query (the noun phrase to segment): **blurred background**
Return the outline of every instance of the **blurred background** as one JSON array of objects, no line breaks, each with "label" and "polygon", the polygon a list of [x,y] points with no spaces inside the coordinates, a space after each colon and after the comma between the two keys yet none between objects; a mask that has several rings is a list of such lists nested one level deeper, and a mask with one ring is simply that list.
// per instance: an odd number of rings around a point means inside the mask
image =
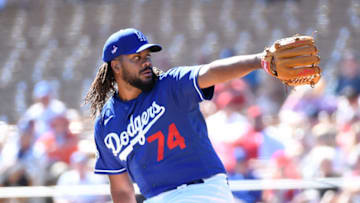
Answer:
[{"label": "blurred background", "polygon": [[[0,186],[11,186],[99,184],[107,183],[107,178],[92,174],[94,157],[93,122],[89,117],[89,107],[81,104],[101,62],[101,54],[104,42],[110,34],[123,28],[134,27],[144,32],[151,42],[163,44],[163,51],[153,55],[153,64],[163,70],[167,70],[174,66],[203,64],[217,59],[234,55],[258,53],[278,39],[300,33],[314,36],[321,56],[322,80],[313,88],[304,86],[293,89],[282,84],[262,71],[256,71],[247,76],[216,87],[214,100],[201,103],[201,109],[207,120],[210,137],[228,172],[231,180],[256,179],[310,179],[322,177],[357,177],[360,173],[360,99],[360,0],[185,0],[181,1],[164,0],[0,0]],[[296,190],[233,191],[238,202],[360,202],[360,189],[333,188],[320,190]],[[77,197],[0,200],[0,202],[106,202],[110,200],[108,196]]]}]

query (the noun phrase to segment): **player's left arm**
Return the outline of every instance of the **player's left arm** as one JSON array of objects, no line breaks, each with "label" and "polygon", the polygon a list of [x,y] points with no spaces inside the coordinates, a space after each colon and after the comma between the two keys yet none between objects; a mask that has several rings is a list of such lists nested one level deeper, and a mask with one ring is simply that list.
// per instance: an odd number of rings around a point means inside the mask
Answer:
[{"label": "player's left arm", "polygon": [[242,55],[216,60],[208,64],[203,65],[200,70],[198,78],[198,84],[201,89],[210,87],[215,85],[221,83],[237,78],[240,78],[245,76],[251,72],[257,69],[261,69],[261,59],[264,53],[257,53],[259,54],[247,55]]}]

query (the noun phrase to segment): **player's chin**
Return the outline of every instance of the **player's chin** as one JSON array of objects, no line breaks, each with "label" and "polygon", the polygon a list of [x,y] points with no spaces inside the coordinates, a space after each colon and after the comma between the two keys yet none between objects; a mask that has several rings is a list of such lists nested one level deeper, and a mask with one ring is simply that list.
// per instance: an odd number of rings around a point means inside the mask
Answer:
[{"label": "player's chin", "polygon": [[150,77],[143,77],[141,80],[144,85],[150,85],[154,83],[154,80],[152,76]]},{"label": "player's chin", "polygon": [[148,75],[143,75],[141,78],[142,83],[145,84],[153,84],[155,80],[155,76],[153,73]]},{"label": "player's chin", "polygon": [[155,84],[155,81],[152,77],[151,79],[144,81],[143,79],[142,84],[140,88],[142,91],[147,92],[151,91]]}]

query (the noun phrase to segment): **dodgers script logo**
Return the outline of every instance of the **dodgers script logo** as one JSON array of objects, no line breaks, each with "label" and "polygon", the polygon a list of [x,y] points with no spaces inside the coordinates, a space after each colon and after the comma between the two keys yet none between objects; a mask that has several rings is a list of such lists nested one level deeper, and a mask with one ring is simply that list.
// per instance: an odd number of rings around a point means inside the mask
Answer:
[{"label": "dodgers script logo", "polygon": [[149,130],[164,113],[165,111],[165,107],[159,105],[154,101],[150,107],[149,107],[143,112],[135,117],[131,115],[129,124],[126,129],[126,131],[122,131],[119,135],[113,132],[106,135],[104,142],[107,148],[111,150],[114,156],[119,156],[119,160],[125,161],[127,157],[132,151],[134,145],[138,143],[141,145],[145,145],[145,135]]}]

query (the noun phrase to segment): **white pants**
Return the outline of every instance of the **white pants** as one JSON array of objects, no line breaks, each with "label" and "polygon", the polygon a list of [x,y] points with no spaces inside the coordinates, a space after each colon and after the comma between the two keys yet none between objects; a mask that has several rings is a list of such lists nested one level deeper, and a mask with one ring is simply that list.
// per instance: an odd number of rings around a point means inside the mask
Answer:
[{"label": "white pants", "polygon": [[176,189],[165,192],[150,198],[144,201],[144,203],[230,203],[234,202],[233,196],[230,189],[229,185],[227,183],[226,174],[218,174],[204,180],[204,183],[194,184],[189,185],[181,186]]}]

